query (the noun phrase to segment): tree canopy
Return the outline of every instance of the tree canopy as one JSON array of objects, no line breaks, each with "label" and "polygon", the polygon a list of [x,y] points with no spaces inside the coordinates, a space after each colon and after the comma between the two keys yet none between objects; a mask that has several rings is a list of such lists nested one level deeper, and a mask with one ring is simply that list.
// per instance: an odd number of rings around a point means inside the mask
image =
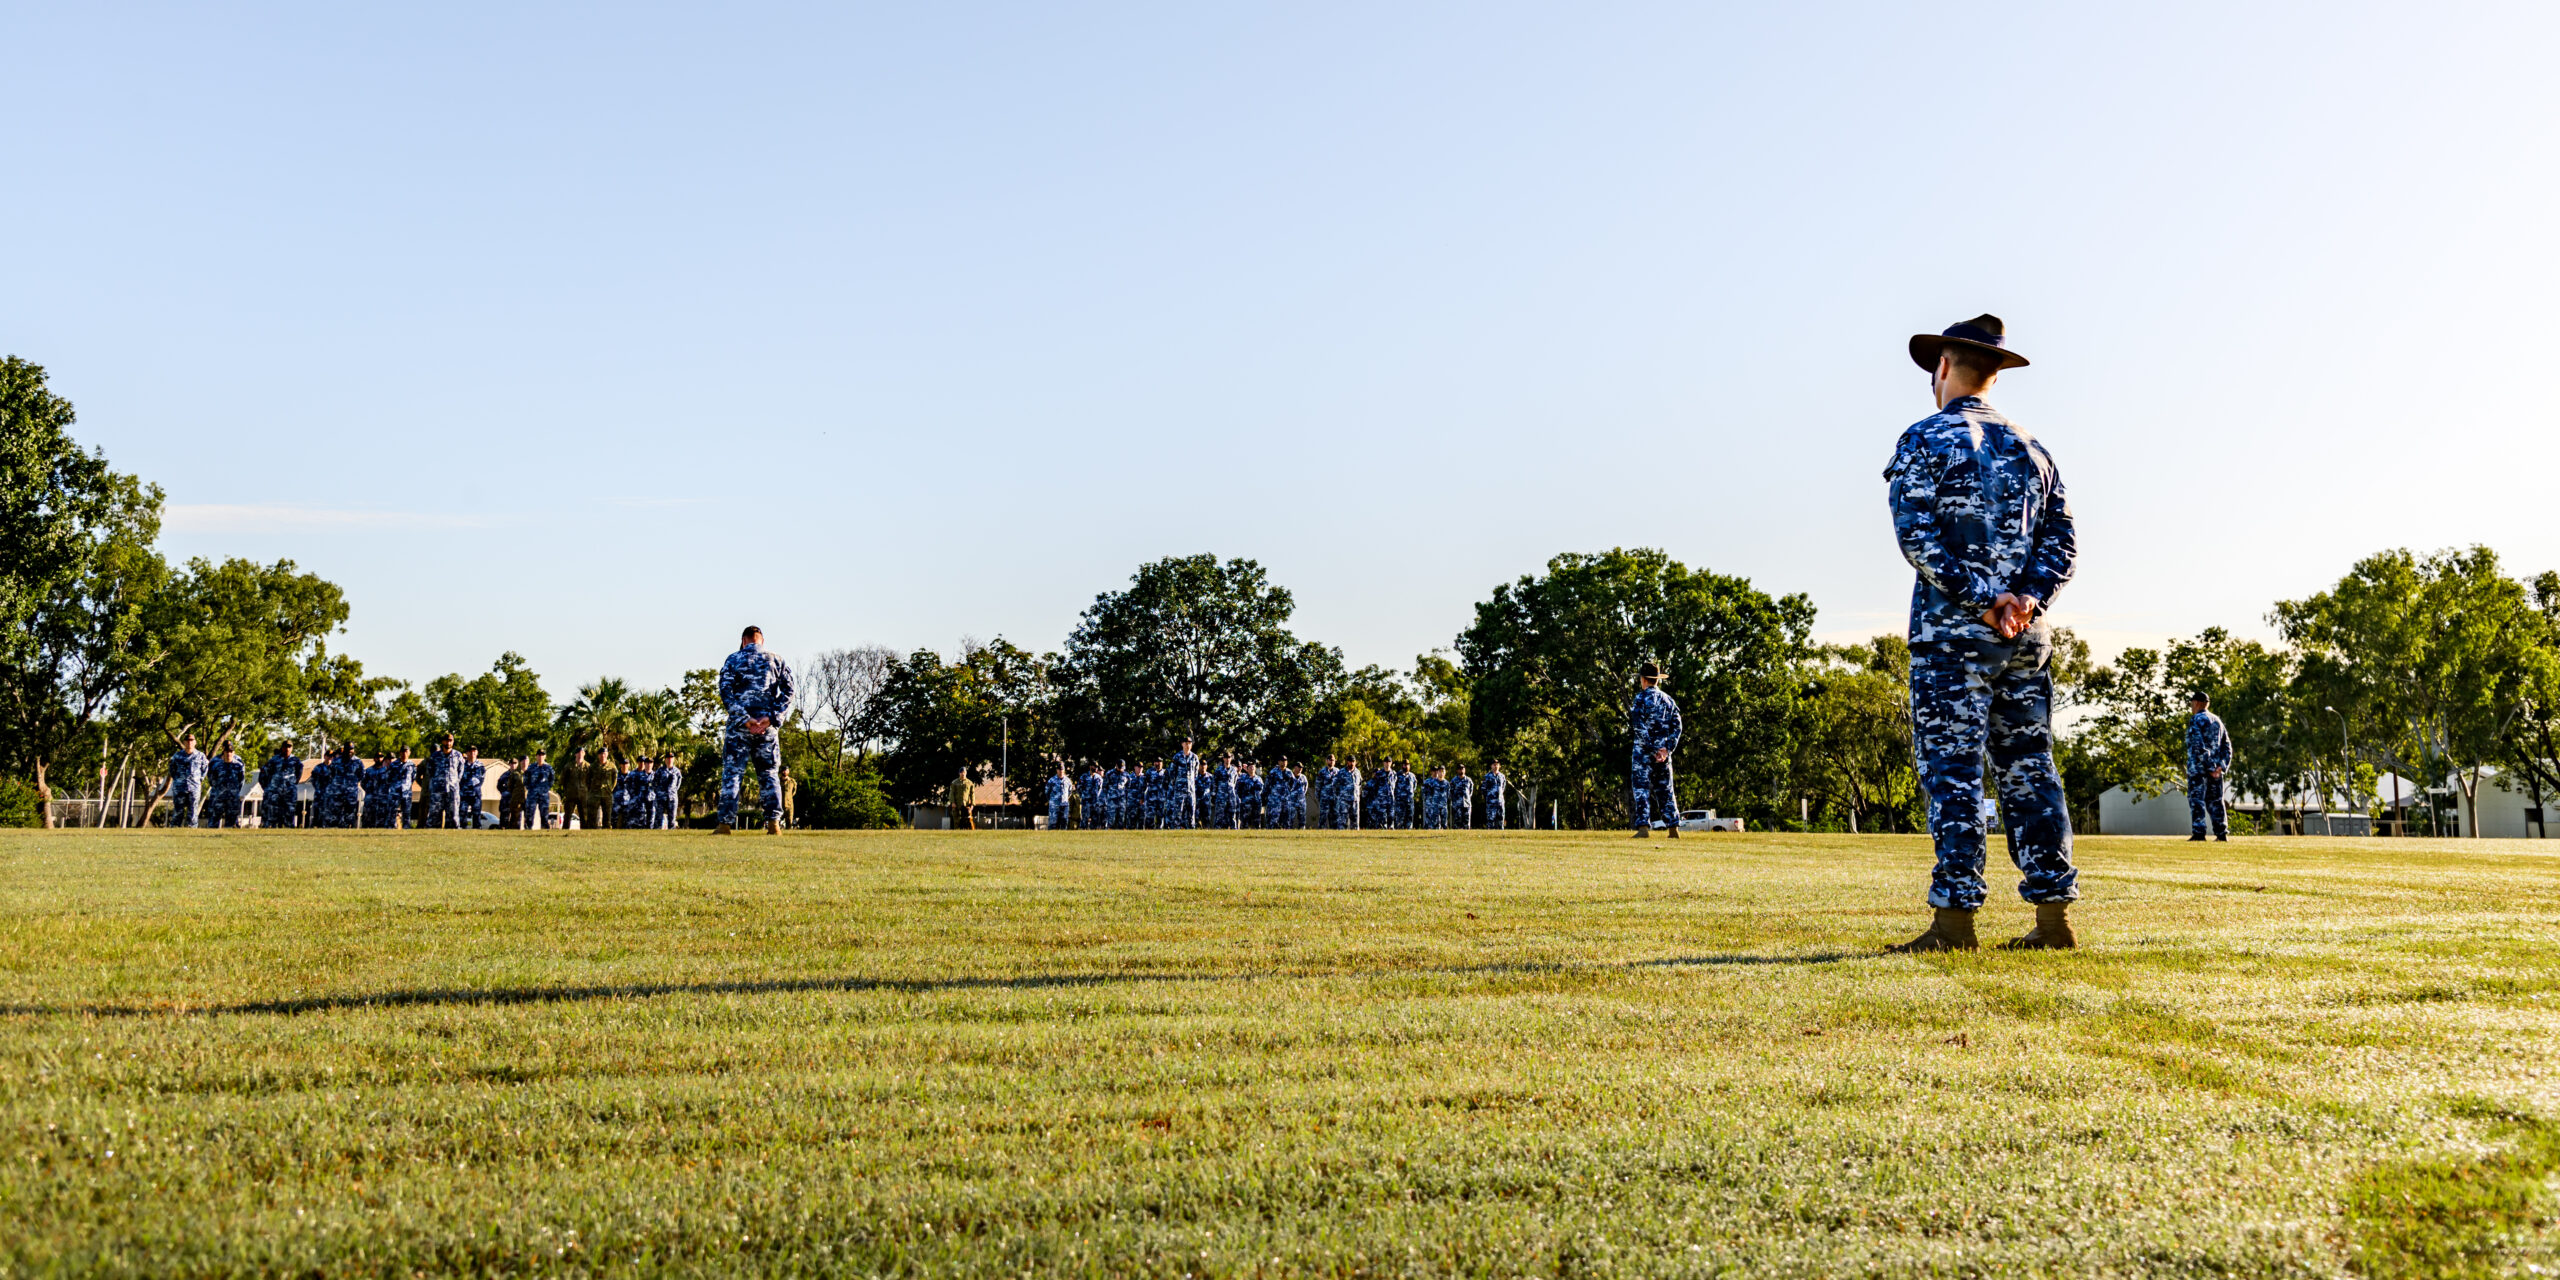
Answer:
[{"label": "tree canopy", "polygon": [[1732,809],[1767,805],[1782,792],[1789,772],[1788,740],[1805,676],[1803,664],[1816,611],[1804,595],[1772,597],[1740,578],[1692,569],[1652,548],[1558,555],[1543,574],[1497,587],[1456,642],[1470,685],[1470,729],[1478,748],[1571,797],[1581,825],[1614,821],[1625,809],[1628,777],[1627,712],[1638,667],[1648,659],[1662,664],[1687,725],[1674,764],[1686,804],[1711,800]]}]

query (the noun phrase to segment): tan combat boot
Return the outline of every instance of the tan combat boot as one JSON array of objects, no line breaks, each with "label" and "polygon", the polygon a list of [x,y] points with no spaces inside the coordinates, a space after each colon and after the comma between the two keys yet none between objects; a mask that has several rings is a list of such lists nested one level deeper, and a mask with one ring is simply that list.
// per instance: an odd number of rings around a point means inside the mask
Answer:
[{"label": "tan combat boot", "polygon": [[1951,951],[1970,951],[1978,948],[1974,924],[1975,911],[1970,909],[1936,908],[1931,928],[1910,942],[1887,947],[1889,953],[1918,954]]},{"label": "tan combat boot", "polygon": [[723,822],[717,824],[714,830],[714,835],[725,835],[732,834],[733,828],[731,824]]},{"label": "tan combat boot", "polygon": [[781,830],[777,821],[769,818],[764,825],[764,833],[770,835],[779,835]]},{"label": "tan combat boot", "polygon": [[2036,903],[2036,925],[2026,934],[2003,944],[2003,949],[2018,950],[2051,949],[2072,949],[2076,947],[2076,939],[2067,917],[2068,903]]}]

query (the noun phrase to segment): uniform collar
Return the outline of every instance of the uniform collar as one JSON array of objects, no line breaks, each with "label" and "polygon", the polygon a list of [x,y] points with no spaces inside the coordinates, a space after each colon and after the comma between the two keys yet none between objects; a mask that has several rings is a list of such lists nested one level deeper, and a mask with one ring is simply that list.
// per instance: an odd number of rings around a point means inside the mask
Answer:
[{"label": "uniform collar", "polygon": [[1983,397],[1976,395],[1967,395],[1956,398],[1942,407],[1941,413],[1995,412]]}]

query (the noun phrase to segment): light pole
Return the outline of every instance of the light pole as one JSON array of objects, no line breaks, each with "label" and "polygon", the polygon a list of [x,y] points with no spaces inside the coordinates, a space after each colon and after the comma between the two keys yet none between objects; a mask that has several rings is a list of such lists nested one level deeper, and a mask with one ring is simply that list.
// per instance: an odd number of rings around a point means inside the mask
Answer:
[{"label": "light pole", "polygon": [[2355,798],[2352,792],[2352,761],[2345,716],[2333,706],[2324,706],[2324,710],[2338,717],[2341,729],[2342,766],[2345,796],[2348,802],[2350,815],[2355,812]]}]

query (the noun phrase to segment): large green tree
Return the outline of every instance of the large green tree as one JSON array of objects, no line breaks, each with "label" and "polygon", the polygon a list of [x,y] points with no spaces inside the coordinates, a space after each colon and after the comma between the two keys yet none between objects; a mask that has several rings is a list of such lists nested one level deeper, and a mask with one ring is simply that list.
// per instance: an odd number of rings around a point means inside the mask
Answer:
[{"label": "large green tree", "polygon": [[957,661],[946,663],[936,651],[922,649],[894,661],[851,732],[856,738],[886,743],[878,768],[892,798],[902,803],[931,802],[958,775],[978,781],[995,775],[1000,761],[1009,755],[1015,777],[1007,782],[1017,795],[1039,785],[1040,761],[1058,752],[1057,732],[1045,713],[1049,698],[1046,663],[1000,638],[992,643],[968,645]]},{"label": "large green tree", "polygon": [[1741,578],[1688,568],[1657,549],[1613,550],[1601,554],[1559,554],[1544,573],[1497,587],[1456,644],[1470,683],[1471,737],[1481,752],[1506,760],[1528,785],[1543,785],[1569,801],[1580,826],[1615,821],[1626,811],[1628,775],[1628,710],[1638,666],[1648,658],[1663,663],[1687,724],[1675,763],[1685,803],[1714,803],[1729,811],[1767,818],[1783,801],[1790,774],[1788,727],[1794,723],[1815,607],[1802,595],[1771,597]]},{"label": "large green tree", "polygon": [[1813,654],[1793,736],[1796,788],[1853,831],[1914,831],[1925,822],[1912,751],[1909,708],[1909,646],[1903,637],[1887,633],[1862,644],[1820,646]]},{"label": "large green tree", "polygon": [[1104,593],[1085,611],[1051,674],[1056,694],[1055,721],[1065,747],[1077,756],[1100,759],[1151,757],[1165,753],[1182,737],[1193,738],[1199,749],[1303,758],[1326,747],[1339,731],[1339,707],[1333,700],[1344,680],[1339,651],[1298,638],[1288,629],[1294,598],[1253,561],[1203,555],[1165,558],[1140,567],[1125,590]]},{"label": "large green tree", "polygon": [[325,641],[350,615],[340,588],[283,560],[270,565],[235,559],[215,563],[200,559],[161,582],[144,602],[142,623],[132,644],[136,667],[116,714],[127,730],[162,750],[192,732],[209,753],[229,744],[253,754],[273,735],[308,719],[314,678],[325,680]]},{"label": "large green tree", "polygon": [[2504,574],[2492,549],[2478,546],[2421,557],[2401,548],[2360,560],[2331,590],[2277,605],[2272,618],[2300,653],[2306,685],[2334,692],[2364,731],[2361,746],[2403,776],[2431,784],[2447,780],[2462,793],[2469,833],[2478,835],[2477,794],[2485,769],[2507,752],[2515,717],[2534,699],[2545,625],[2522,585]]},{"label": "large green tree", "polygon": [[38,776],[85,770],[114,749],[102,722],[146,659],[134,644],[147,628],[143,610],[169,572],[155,550],[162,492],[110,467],[100,452],[81,450],[69,433],[75,417],[71,402],[51,392],[42,367],[12,356],[0,360],[0,773]]},{"label": "large green tree", "polygon": [[476,746],[487,756],[506,759],[526,755],[549,737],[553,708],[537,677],[521,655],[508,650],[495,661],[488,672],[468,678],[452,673],[427,682],[423,696],[439,713],[442,731],[453,733],[459,746]]}]

